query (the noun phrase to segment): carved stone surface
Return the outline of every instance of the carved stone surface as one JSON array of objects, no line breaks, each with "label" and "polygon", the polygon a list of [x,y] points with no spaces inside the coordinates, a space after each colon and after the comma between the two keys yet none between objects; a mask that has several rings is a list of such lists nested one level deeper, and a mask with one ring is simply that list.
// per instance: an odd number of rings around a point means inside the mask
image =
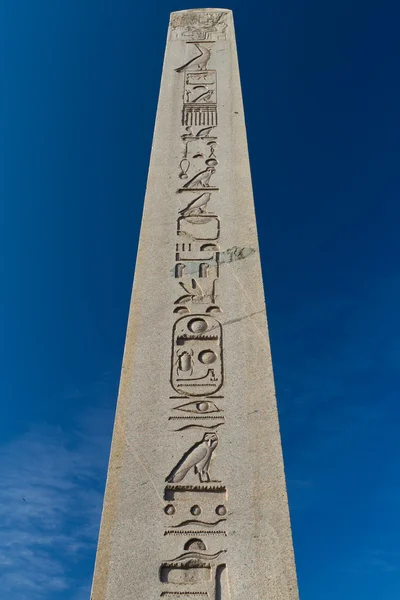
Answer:
[{"label": "carved stone surface", "polygon": [[149,173],[108,476],[91,600],[198,600],[296,600],[298,596],[266,318],[232,12],[224,9],[201,9],[172,13],[171,18]]}]

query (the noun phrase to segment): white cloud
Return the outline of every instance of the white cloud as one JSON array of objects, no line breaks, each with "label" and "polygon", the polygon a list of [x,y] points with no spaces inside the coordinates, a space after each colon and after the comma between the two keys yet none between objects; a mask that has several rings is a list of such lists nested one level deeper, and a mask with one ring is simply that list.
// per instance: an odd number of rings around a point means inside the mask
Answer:
[{"label": "white cloud", "polygon": [[10,600],[53,600],[58,597],[74,600],[89,599],[91,573],[98,531],[110,437],[110,429],[113,417],[110,410],[84,414],[74,432],[65,432],[60,428],[45,426],[37,427],[0,448],[1,475],[0,480],[0,584],[1,596]]}]

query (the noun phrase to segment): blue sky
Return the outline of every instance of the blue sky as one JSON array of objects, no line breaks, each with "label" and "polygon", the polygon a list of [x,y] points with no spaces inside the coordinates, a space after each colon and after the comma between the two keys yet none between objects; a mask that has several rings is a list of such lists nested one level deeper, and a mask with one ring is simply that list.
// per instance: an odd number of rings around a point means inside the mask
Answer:
[{"label": "blue sky", "polygon": [[[234,10],[283,443],[301,600],[398,600],[400,595],[399,364],[400,354],[399,191],[400,125],[399,34],[400,6],[395,1],[340,0],[330,3],[313,0],[240,0],[227,6]],[[140,3],[124,0],[3,0],[0,7],[0,128],[2,373],[0,380],[3,415],[0,425],[0,598],[10,600],[88,600],[148,164],[169,12],[189,7],[183,2]]]}]

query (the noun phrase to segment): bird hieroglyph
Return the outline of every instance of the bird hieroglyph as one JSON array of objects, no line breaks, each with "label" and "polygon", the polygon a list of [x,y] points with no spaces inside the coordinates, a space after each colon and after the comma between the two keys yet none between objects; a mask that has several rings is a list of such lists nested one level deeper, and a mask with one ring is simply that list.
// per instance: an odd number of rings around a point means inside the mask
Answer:
[{"label": "bird hieroglyph", "polygon": [[200,52],[200,54],[190,60],[182,66],[175,69],[176,72],[179,73],[189,68],[195,68],[199,70],[207,70],[207,65],[211,55],[211,49],[203,44],[196,43],[195,46]]},{"label": "bird hieroglyph", "polygon": [[210,200],[211,196],[211,192],[205,192],[193,200],[189,202],[189,203],[184,209],[180,211],[180,215],[189,216],[201,214],[207,212],[207,205]]},{"label": "bird hieroglyph", "polygon": [[171,472],[166,481],[170,483],[177,483],[183,480],[192,468],[199,477],[200,482],[202,483],[211,481],[209,470],[212,455],[218,444],[218,434],[209,432],[204,434],[203,439],[192,447],[182,458]]}]

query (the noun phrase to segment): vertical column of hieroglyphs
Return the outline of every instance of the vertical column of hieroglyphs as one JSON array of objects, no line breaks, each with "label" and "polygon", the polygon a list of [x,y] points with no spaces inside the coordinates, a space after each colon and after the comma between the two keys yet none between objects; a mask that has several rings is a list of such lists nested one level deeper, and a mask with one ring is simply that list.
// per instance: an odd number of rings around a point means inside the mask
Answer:
[{"label": "vertical column of hieroglyphs", "polygon": [[173,317],[170,380],[170,409],[168,419],[174,431],[187,434],[187,443],[177,464],[172,463],[170,473],[166,474],[164,520],[165,559],[160,566],[160,596],[169,600],[215,599],[220,597],[219,592],[229,558],[226,545],[227,491],[223,481],[213,479],[213,458],[218,446],[224,443],[222,426],[225,422],[223,344],[223,332],[218,316],[222,308],[218,305],[217,294],[220,265],[220,238],[223,225],[218,214],[220,189],[213,183],[218,166],[218,74],[214,57],[220,40],[226,39],[226,12],[197,12],[173,13],[171,23],[171,38],[187,45],[184,54],[190,58],[183,64],[177,64],[173,76],[179,77],[182,93],[182,106],[179,128],[181,155],[176,173],[176,192],[180,201],[176,216],[176,232],[175,263],[176,298],[171,309]]}]

